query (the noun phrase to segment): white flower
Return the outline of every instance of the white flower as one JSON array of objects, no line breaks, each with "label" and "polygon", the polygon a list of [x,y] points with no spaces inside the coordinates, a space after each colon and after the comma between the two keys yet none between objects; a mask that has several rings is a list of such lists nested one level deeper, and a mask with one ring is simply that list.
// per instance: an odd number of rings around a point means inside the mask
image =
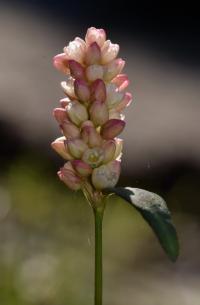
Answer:
[{"label": "white flower", "polygon": [[85,54],[86,46],[85,41],[78,37],[74,39],[76,40],[70,42],[68,46],[64,47],[63,52],[67,55],[68,59],[72,59],[75,60],[80,63],[83,63],[84,58]]},{"label": "white flower", "polygon": [[87,44],[87,45],[91,45],[94,42],[96,42],[100,47],[103,46],[104,42],[105,42],[106,36],[105,31],[102,29],[97,29],[94,27],[92,27],[88,29],[86,35],[85,40]]},{"label": "white flower", "polygon": [[124,94],[123,92],[119,92],[117,86],[115,84],[111,83],[110,83],[106,85],[106,103],[109,109],[110,109],[117,106],[122,100],[124,96]]},{"label": "white flower", "polygon": [[92,182],[96,189],[101,190],[101,189],[110,188],[115,186],[119,178],[120,172],[120,162],[115,160],[105,165],[101,165],[101,166],[93,170],[92,177]]},{"label": "white flower", "polygon": [[101,60],[102,60],[102,64],[106,64],[110,62],[111,61],[116,58],[119,51],[119,45],[117,44],[112,44],[110,40],[107,40],[104,44],[101,50],[102,51],[102,55]]}]

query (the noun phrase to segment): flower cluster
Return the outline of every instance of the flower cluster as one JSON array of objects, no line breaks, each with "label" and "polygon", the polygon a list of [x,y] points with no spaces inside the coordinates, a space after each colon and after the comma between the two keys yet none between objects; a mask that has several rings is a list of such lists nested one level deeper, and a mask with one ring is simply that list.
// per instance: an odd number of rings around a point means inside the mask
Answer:
[{"label": "flower cluster", "polygon": [[125,126],[124,117],[122,113],[123,109],[129,105],[132,97],[130,93],[124,91],[129,83],[128,77],[124,74],[120,74],[126,62],[120,58],[116,58],[119,51],[119,46],[106,39],[105,30],[92,27],[87,30],[85,41],[78,37],[66,47],[64,47],[64,52],[55,56],[53,60],[54,65],[58,70],[63,72],[67,77],[66,81],[61,82],[61,86],[66,96],[66,97],[60,100],[60,108],[54,109],[54,116],[59,124],[62,132],[63,136],[55,140],[52,144],[53,149],[63,157],[67,161],[58,173],[59,178],[70,188],[73,190],[83,189],[85,184],[90,185],[95,191],[100,192],[104,189],[115,186],[118,180],[120,173],[120,162],[122,147],[122,139],[116,137],[121,133]]}]

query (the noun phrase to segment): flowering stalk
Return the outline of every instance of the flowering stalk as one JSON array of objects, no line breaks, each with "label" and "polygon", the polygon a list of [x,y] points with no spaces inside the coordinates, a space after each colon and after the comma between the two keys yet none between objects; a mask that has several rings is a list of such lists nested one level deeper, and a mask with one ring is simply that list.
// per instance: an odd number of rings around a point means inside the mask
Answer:
[{"label": "flowering stalk", "polygon": [[62,137],[55,140],[52,144],[52,148],[67,161],[58,173],[59,178],[72,190],[82,190],[93,209],[95,218],[95,305],[102,305],[102,224],[106,193],[103,190],[114,187],[119,179],[122,150],[122,140],[116,137],[123,131],[125,125],[124,116],[122,112],[131,102],[132,97],[130,93],[124,92],[129,83],[127,75],[121,74],[125,61],[117,57],[119,50],[119,46],[106,39],[106,34],[104,30],[92,27],[88,29],[84,40],[78,37],[74,40],[66,47],[64,47],[64,52],[55,56],[53,62],[55,67],[66,75],[66,81],[61,82],[61,86],[66,96],[60,102],[60,108],[54,109],[54,116],[60,126]]},{"label": "flowering stalk", "polygon": [[179,246],[176,231],[170,217],[170,213],[164,200],[156,194],[141,189],[126,187],[115,187],[119,179],[123,140],[117,137],[123,130],[125,126],[124,116],[122,112],[131,102],[132,98],[131,94],[125,91],[129,83],[127,75],[121,74],[125,61],[117,57],[119,50],[119,46],[106,39],[106,35],[104,30],[92,27],[87,30],[85,41],[78,37],[64,48],[64,52],[55,56],[53,61],[55,67],[66,75],[66,80],[60,83],[66,97],[60,100],[60,107],[55,109],[53,113],[60,127],[62,135],[52,143],[52,147],[66,162],[58,173],[59,178],[72,190],[82,190],[93,210],[95,223],[95,305],[102,305],[102,225],[105,206],[105,200],[110,192],[122,198],[137,209],[155,232],[162,247],[172,261],[176,261],[179,251]]}]

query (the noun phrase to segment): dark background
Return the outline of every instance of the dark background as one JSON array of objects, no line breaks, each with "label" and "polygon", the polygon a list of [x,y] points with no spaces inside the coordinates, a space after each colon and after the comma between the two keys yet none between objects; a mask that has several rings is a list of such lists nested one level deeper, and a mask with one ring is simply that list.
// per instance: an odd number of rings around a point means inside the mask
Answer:
[{"label": "dark background", "polygon": [[81,195],[72,193],[57,180],[56,171],[64,162],[50,149],[50,142],[60,134],[52,115],[52,109],[57,106],[62,94],[59,83],[64,78],[52,66],[52,56],[62,52],[63,47],[76,36],[84,37],[87,28],[91,26],[104,28],[112,42],[120,44],[120,56],[126,60],[126,71],[131,81],[130,89],[134,97],[134,102],[126,112],[126,129],[122,135],[125,142],[124,152],[122,160],[122,173],[119,184],[144,188],[160,194],[165,198],[171,210],[180,237],[181,253],[179,260],[175,265],[168,262],[152,233],[137,213],[120,201],[112,200],[106,211],[104,227],[105,287],[105,304],[164,304],[198,305],[200,296],[199,287],[200,260],[198,255],[200,247],[199,233],[200,229],[199,221],[200,153],[199,131],[200,125],[200,20],[198,10],[190,1],[187,5],[167,2],[159,6],[154,3],[99,2],[81,1],[0,1],[0,61],[1,65],[0,80],[0,159],[1,165],[0,182],[0,270],[2,275],[0,281],[0,303],[12,305],[21,304],[54,304],[58,305],[71,304],[92,304],[93,290],[93,226],[92,213]]}]

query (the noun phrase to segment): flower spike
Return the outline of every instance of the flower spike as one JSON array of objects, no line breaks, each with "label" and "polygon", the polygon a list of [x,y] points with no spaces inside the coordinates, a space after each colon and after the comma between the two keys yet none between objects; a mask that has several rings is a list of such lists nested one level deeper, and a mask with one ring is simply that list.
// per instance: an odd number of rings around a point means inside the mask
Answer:
[{"label": "flower spike", "polygon": [[63,136],[52,143],[52,148],[66,160],[68,161],[58,174],[60,178],[67,186],[73,190],[82,189],[86,194],[85,186],[90,194],[90,198],[100,198],[104,194],[104,189],[115,186],[118,180],[120,173],[120,161],[122,154],[122,140],[116,137],[121,133],[125,126],[124,116],[122,112],[131,102],[131,94],[125,91],[129,83],[127,75],[122,73],[125,63],[123,59],[117,57],[119,50],[119,44],[113,44],[110,40],[106,40],[106,34],[104,30],[92,27],[88,29],[84,40],[78,37],[71,41],[68,46],[64,47],[64,52],[55,56],[53,61],[55,66],[58,70],[67,74],[67,79],[61,83],[64,93],[68,96],[60,100],[61,108],[54,109],[54,115],[62,130]]}]

